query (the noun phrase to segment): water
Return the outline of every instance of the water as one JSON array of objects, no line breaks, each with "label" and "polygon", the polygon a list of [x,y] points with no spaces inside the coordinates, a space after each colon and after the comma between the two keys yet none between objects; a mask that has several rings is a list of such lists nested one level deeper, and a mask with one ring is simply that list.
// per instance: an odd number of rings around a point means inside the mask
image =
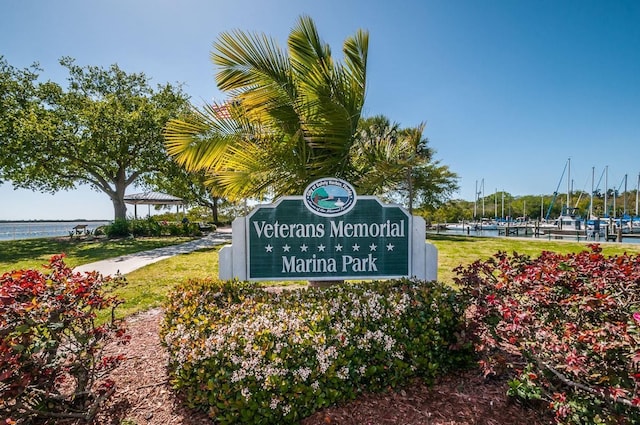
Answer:
[{"label": "water", "polygon": [[[476,230],[470,229],[470,231],[462,230],[439,230],[441,231],[430,230],[429,233],[448,235],[468,236],[491,237],[505,237],[504,234],[500,235],[499,234],[498,230]],[[562,237],[562,240],[571,241],[585,241],[598,243],[602,243],[606,242],[605,238],[601,235],[598,240],[593,237],[587,238],[585,235],[581,234],[579,238],[573,235],[566,235]],[[519,237],[534,238],[538,240],[557,240],[552,236],[546,235],[534,236],[531,231],[526,236],[522,230],[517,236],[513,235],[508,237]],[[640,238],[636,237],[626,237],[623,233],[622,238],[622,243],[627,243],[636,244],[640,243]]]},{"label": "water", "polygon": [[110,221],[31,221],[29,222],[0,222],[0,240],[12,240],[51,237],[68,236],[73,230],[74,226],[79,225],[87,225],[87,230],[93,232],[96,228],[110,223]]}]

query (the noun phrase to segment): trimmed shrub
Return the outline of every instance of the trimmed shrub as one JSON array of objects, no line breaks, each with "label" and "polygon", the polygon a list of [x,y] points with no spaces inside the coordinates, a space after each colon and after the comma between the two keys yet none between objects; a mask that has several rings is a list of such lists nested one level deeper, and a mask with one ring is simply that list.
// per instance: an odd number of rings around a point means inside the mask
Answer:
[{"label": "trimmed shrub", "polygon": [[161,236],[161,226],[153,217],[149,217],[145,219],[141,219],[129,220],[129,225],[131,232],[134,236]]},{"label": "trimmed shrub", "polygon": [[340,285],[325,289],[308,288],[273,294],[248,283],[211,281],[191,281],[179,287],[170,295],[160,335],[170,354],[170,367],[173,385],[185,394],[189,405],[205,411],[220,423],[270,424],[293,423],[321,408],[356,397],[362,391],[376,391],[407,384],[412,378],[421,377],[428,382],[441,373],[468,360],[468,351],[455,349],[462,319],[455,293],[440,284],[405,280]]},{"label": "trimmed shrub", "polygon": [[528,399],[544,400],[554,410],[557,424],[640,424],[640,255],[604,257],[598,245],[590,245],[590,251],[566,255],[544,252],[537,258],[522,255],[499,253],[487,261],[478,261],[467,267],[457,268],[457,281],[468,304],[467,319],[486,374],[506,374],[511,377],[509,394]]},{"label": "trimmed shrub", "polygon": [[114,222],[106,226],[105,227],[105,233],[109,238],[122,237],[128,237],[131,233],[129,223],[126,219],[115,219]]},{"label": "trimmed shrub", "polygon": [[[0,277],[0,417],[8,418],[6,423],[31,423],[36,418],[49,420],[53,423],[65,418],[91,420],[101,405],[114,391],[114,383],[105,377],[123,360],[122,356],[105,356],[104,349],[109,343],[126,343],[128,339],[122,322],[114,319],[114,310],[122,301],[110,294],[111,290],[123,283],[123,279],[104,278],[97,273],[75,274],[63,263],[63,254],[51,258],[47,274],[36,270],[23,270],[6,273]],[[96,312],[111,311],[111,319],[103,324],[96,323]]]},{"label": "trimmed shrub", "polygon": [[134,219],[128,220],[122,219],[118,219],[103,228],[109,238],[133,236],[137,237],[154,236],[201,236],[202,234],[197,224],[193,223],[179,223],[163,221],[159,222],[153,217],[149,217],[145,219]]}]

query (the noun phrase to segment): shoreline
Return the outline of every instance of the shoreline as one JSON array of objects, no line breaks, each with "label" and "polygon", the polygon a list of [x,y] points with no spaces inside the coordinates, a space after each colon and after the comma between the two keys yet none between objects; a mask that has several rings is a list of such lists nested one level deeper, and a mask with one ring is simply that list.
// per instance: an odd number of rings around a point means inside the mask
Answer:
[{"label": "shoreline", "polygon": [[114,221],[111,219],[50,219],[52,220],[46,219],[37,219],[15,220],[0,220],[0,224],[26,223],[59,223],[82,222],[109,222]]},{"label": "shoreline", "polygon": [[112,221],[104,220],[59,220],[55,221],[0,221],[0,240],[3,241],[65,236],[69,237],[74,235],[87,234],[87,231],[92,231],[96,228],[112,223]]}]

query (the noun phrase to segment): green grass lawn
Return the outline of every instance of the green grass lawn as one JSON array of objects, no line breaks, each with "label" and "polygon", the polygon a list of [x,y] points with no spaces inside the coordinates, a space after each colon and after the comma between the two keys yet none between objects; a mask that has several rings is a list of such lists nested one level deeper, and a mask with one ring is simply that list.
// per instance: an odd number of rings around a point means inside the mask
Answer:
[{"label": "green grass lawn", "polygon": [[175,287],[178,283],[192,279],[218,278],[218,253],[221,246],[210,248],[203,249],[187,254],[181,254],[159,262],[145,266],[126,275],[128,284],[123,288],[119,290],[119,295],[125,299],[125,303],[119,308],[121,314],[126,316],[141,311],[160,306],[165,301],[170,290]]},{"label": "green grass lawn", "polygon": [[[50,239],[37,239],[17,241],[0,242],[0,273],[21,268],[37,268],[46,263],[51,255],[62,252],[67,254],[66,263],[72,267],[82,264],[131,253],[179,243],[189,240],[188,238],[140,238],[140,239],[85,241]],[[120,290],[119,294],[125,299],[125,304],[120,307],[120,315],[128,315],[162,305],[168,293],[176,284],[190,279],[217,278],[219,246],[196,251],[189,254],[182,254],[144,267],[126,275],[128,285]],[[544,250],[563,253],[576,252],[587,248],[585,243],[514,238],[487,238],[429,234],[427,241],[434,244],[438,250],[438,280],[453,286],[454,268],[462,264],[467,265],[478,259],[485,259],[500,251],[511,253],[515,252],[536,256]],[[636,254],[640,253],[640,244],[628,244],[602,243],[604,255],[615,255],[625,253]],[[306,282],[261,282],[261,285],[277,285],[306,284]]]},{"label": "green grass lawn", "polygon": [[159,237],[157,238],[113,239],[96,239],[44,238],[4,241],[0,241],[0,274],[8,271],[20,269],[40,268],[43,264],[47,264],[51,256],[56,254],[65,253],[66,257],[65,262],[72,267],[87,263],[166,246],[173,245],[193,239],[185,237]]},{"label": "green grass lawn", "polygon": [[[505,238],[475,237],[429,234],[426,241],[435,245],[438,250],[438,280],[451,285],[455,276],[453,269],[462,264],[469,264],[478,259],[486,259],[500,251],[510,254],[515,252],[532,256],[536,256],[543,251],[551,251],[565,254],[578,252],[587,249],[587,242],[559,241],[551,241],[543,239],[525,238]],[[613,255],[619,255],[623,253],[640,254],[640,244],[602,243],[603,254],[608,256]]]}]

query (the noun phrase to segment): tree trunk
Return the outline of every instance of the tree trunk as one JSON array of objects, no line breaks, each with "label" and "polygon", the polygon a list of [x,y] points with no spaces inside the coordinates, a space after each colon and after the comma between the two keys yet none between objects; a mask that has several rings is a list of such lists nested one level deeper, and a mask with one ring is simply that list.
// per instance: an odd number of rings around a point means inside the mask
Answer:
[{"label": "tree trunk", "polygon": [[120,168],[117,173],[116,178],[114,182],[115,189],[115,193],[111,197],[112,202],[114,207],[114,214],[115,220],[121,219],[126,220],[126,216],[127,210],[124,200],[125,191],[127,186],[126,177],[124,168]]},{"label": "tree trunk", "polygon": [[126,219],[127,208],[123,198],[122,196],[120,199],[112,198],[112,202],[114,207],[114,216],[115,220],[122,219]]},{"label": "tree trunk", "polygon": [[219,219],[218,212],[218,202],[219,198],[218,197],[214,197],[213,200],[211,207],[212,215],[213,219],[213,223],[218,224]]}]

